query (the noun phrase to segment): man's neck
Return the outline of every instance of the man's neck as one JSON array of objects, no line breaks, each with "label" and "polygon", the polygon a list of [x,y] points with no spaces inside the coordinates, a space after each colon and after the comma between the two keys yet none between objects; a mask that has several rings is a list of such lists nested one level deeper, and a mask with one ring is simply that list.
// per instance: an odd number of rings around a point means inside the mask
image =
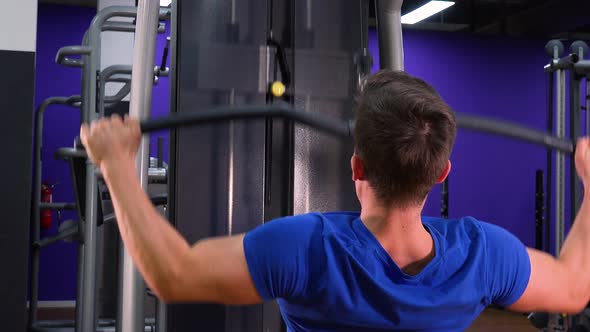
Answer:
[{"label": "man's neck", "polygon": [[435,254],[434,242],[432,237],[422,224],[421,217],[422,205],[401,208],[391,207],[384,207],[377,204],[371,204],[365,201],[361,213],[361,219],[364,224],[372,233],[394,261],[403,271],[409,274],[417,274],[431,261]]}]

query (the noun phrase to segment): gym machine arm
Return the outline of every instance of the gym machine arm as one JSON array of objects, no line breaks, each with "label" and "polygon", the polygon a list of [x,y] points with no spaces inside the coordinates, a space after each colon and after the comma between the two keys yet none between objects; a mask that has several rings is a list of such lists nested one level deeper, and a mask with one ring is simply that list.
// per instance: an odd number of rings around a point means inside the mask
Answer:
[{"label": "gym machine arm", "polygon": [[[327,133],[343,137],[351,137],[354,129],[354,121],[347,122],[332,118],[321,114],[301,111],[282,105],[264,105],[257,106],[226,107],[197,112],[179,113],[159,118],[155,118],[140,122],[140,128],[143,133],[172,128],[178,128],[198,125],[204,123],[222,122],[230,120],[239,120],[269,118],[281,118],[294,121],[320,130]],[[459,128],[483,132],[491,134],[505,136],[515,139],[539,145],[570,154],[574,152],[574,142],[565,138],[556,137],[537,130],[509,122],[461,113],[456,113],[456,118]],[[81,142],[77,138],[76,147],[82,147]]]},{"label": "gym machine arm", "polygon": [[69,57],[73,55],[88,55],[92,52],[92,48],[88,46],[66,46],[59,49],[56,56],[56,63],[66,66],[71,67],[80,67],[80,68],[84,66],[83,60]]},{"label": "gym machine arm", "polygon": [[[231,120],[274,117],[292,120],[321,130],[327,133],[345,137],[352,136],[354,121],[347,122],[333,119],[324,115],[301,111],[285,106],[272,106],[250,106],[230,108],[223,108],[200,112],[183,113],[141,122],[141,129],[144,133],[168,128],[190,126],[205,123]],[[574,152],[574,143],[570,140],[549,135],[543,132],[510,122],[503,121],[461,113],[456,113],[457,125],[461,128],[505,136],[535,144],[544,146],[570,154]]]}]

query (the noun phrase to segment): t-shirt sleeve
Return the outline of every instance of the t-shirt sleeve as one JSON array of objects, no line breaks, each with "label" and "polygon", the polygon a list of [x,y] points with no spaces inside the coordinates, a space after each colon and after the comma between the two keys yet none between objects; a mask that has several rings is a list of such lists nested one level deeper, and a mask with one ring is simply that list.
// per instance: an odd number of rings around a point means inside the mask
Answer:
[{"label": "t-shirt sleeve", "polygon": [[266,223],[247,233],[243,242],[245,255],[250,274],[256,288],[263,301],[278,298],[294,300],[308,294],[311,282],[316,279],[319,272],[319,267],[323,265],[322,223],[317,215],[307,214],[277,219]]},{"label": "t-shirt sleeve", "polygon": [[522,296],[528,284],[531,271],[529,256],[523,243],[515,236],[506,230],[498,226],[486,223],[481,223],[486,237],[486,271],[490,294],[490,299],[493,304],[505,307],[512,305]]}]

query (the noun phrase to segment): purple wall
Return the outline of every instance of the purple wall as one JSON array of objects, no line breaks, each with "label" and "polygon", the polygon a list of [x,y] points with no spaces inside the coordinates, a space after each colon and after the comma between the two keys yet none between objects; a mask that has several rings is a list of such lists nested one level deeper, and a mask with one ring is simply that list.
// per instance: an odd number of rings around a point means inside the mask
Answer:
[{"label": "purple wall", "polygon": [[[531,40],[473,36],[459,33],[441,33],[409,30],[404,32],[405,68],[407,72],[424,79],[435,87],[441,95],[456,111],[487,116],[511,121],[541,130],[546,128],[546,78],[542,68],[548,60],[544,52],[545,40]],[[459,130],[452,158],[452,171],[450,177],[450,217],[469,215],[501,226],[512,232],[529,246],[534,245],[534,204],[535,170],[545,168],[545,149],[506,138]],[[439,216],[440,212],[440,187],[436,186],[425,207],[425,214]],[[373,54],[378,57],[376,32],[370,34],[370,47]]]},{"label": "purple wall", "polygon": [[[58,49],[63,46],[80,44],[84,33],[96,12],[94,8],[87,8],[40,4],[38,11],[36,104],[39,105],[45,98],[53,96],[67,96],[80,93],[81,73],[79,69],[60,66],[54,63],[54,59]],[[43,139],[44,143],[42,156],[43,160],[43,179],[52,183],[60,183],[54,189],[54,202],[67,201],[74,201],[71,179],[67,163],[55,160],[53,154],[57,148],[71,146],[79,130],[80,118],[78,109],[59,106],[53,106],[46,111]],[[76,244],[59,242],[42,250],[40,264],[40,300],[71,300],[75,298],[76,282],[76,268],[77,248]],[[169,78],[161,78],[158,85],[154,87],[153,106],[153,116],[160,116],[169,112]],[[166,33],[159,36],[156,57],[156,62],[160,64]],[[48,236],[57,233],[57,215],[53,214],[53,228],[42,232],[42,236]],[[157,136],[165,136],[165,145],[167,149],[168,141],[166,133],[158,133],[152,136],[152,149],[154,156],[156,147],[155,143]],[[75,213],[63,212],[62,220],[77,218]]]},{"label": "purple wall", "polygon": [[[406,31],[404,35],[406,70],[432,84],[455,110],[504,119],[540,129],[545,129],[545,77],[541,68],[547,62],[543,49],[545,41],[478,37],[460,34]],[[453,166],[450,188],[450,213],[452,217],[470,215],[503,226],[515,234],[529,246],[534,242],[534,182],[535,170],[545,168],[545,149],[524,143],[477,133],[460,131],[452,158]],[[56,65],[53,60],[59,46],[79,44],[95,12],[89,8],[39,5],[37,60],[37,83],[36,100],[37,104],[49,96],[78,94],[80,89],[80,70]],[[54,160],[53,153],[57,147],[71,146],[74,137],[78,134],[79,116],[76,110],[65,107],[52,107],[46,114],[43,159],[44,180],[61,183],[54,191],[54,201],[73,201],[69,170],[64,162]],[[59,242],[42,252],[40,295],[41,300],[69,300],[75,298],[76,245]],[[169,109],[169,80],[163,77],[154,89],[153,116],[165,115]],[[437,186],[426,204],[425,213],[429,215],[439,215],[439,190]],[[165,132],[152,135],[152,151],[155,151],[155,141],[158,136],[165,136],[165,158],[167,159],[168,136]],[[159,36],[156,60],[160,62],[165,36]],[[377,59],[376,34],[372,31],[369,46]],[[52,235],[57,230],[55,226],[42,235]],[[62,218],[76,218],[73,214],[64,213]]]},{"label": "purple wall", "polygon": [[[80,93],[81,74],[79,69],[60,66],[54,63],[54,57],[61,46],[80,44],[85,30],[96,12],[91,9],[50,5],[39,5],[38,13],[37,52],[36,65],[37,69],[36,92],[36,106],[50,96],[68,96]],[[52,183],[60,182],[55,188],[53,198],[54,202],[65,201],[74,202],[69,168],[65,162],[55,160],[53,154],[57,147],[71,146],[79,128],[80,118],[78,109],[60,106],[53,106],[47,109],[45,116],[42,159],[43,163],[43,179]],[[59,242],[42,250],[40,261],[40,300],[67,300],[75,298],[76,280],[75,282],[76,268],[77,246],[72,243]],[[57,215],[53,214],[53,228],[41,232],[42,236],[53,235],[57,229]],[[62,219],[76,219],[76,213],[63,212]]]}]

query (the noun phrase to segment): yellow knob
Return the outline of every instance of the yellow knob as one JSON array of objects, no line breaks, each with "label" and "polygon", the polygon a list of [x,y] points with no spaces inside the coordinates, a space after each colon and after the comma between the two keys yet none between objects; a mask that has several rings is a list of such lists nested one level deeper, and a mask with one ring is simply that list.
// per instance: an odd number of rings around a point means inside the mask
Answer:
[{"label": "yellow knob", "polygon": [[276,81],[272,83],[271,87],[271,91],[274,97],[282,97],[285,92],[285,86],[282,82],[278,81]]}]

